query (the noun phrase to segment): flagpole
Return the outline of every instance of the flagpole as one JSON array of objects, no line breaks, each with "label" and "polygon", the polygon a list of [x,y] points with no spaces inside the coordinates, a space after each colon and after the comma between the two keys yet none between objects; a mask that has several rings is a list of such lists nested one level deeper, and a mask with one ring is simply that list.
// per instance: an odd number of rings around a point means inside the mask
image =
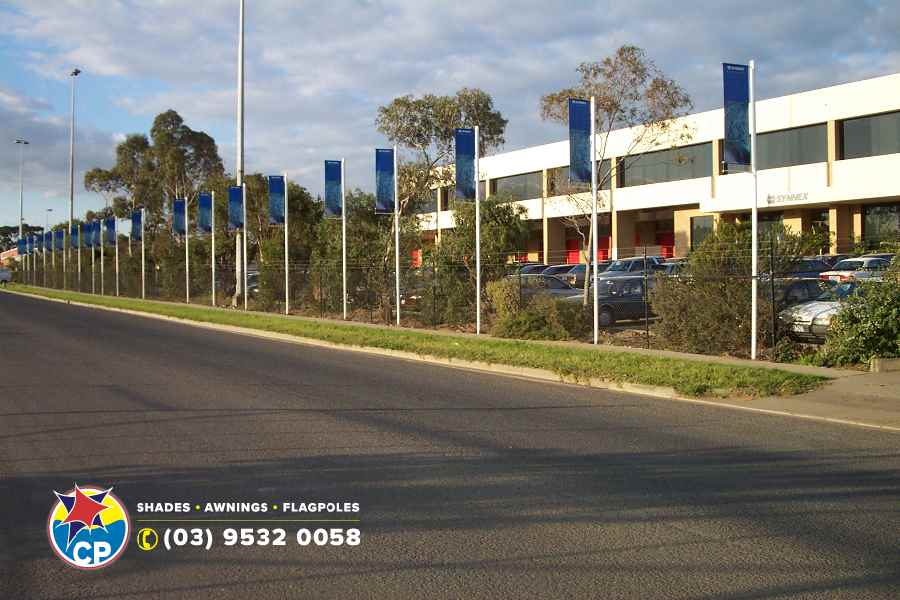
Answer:
[{"label": "flagpole", "polygon": [[91,274],[92,278],[91,283],[92,294],[96,294],[95,269],[96,258],[95,254],[95,250],[96,240],[94,240],[93,221],[92,224],[92,229],[91,262]]},{"label": "flagpole", "polygon": [[104,266],[105,256],[104,238],[105,222],[101,221],[100,234],[101,259],[100,263],[101,287],[101,295],[105,295],[105,270]]},{"label": "flagpole", "polygon": [[185,269],[186,303],[190,304],[190,275],[189,252],[190,235],[189,230],[189,217],[188,200],[187,193],[184,202],[184,215],[185,235],[184,239],[185,243]]},{"label": "flagpole", "polygon": [[215,242],[215,208],[216,204],[215,197],[215,190],[211,194],[211,302],[212,306],[216,306],[216,265]]},{"label": "flagpole", "polygon": [[395,225],[395,294],[396,316],[396,324],[399,326],[401,322],[400,297],[400,221],[399,188],[398,184],[399,180],[398,175],[398,152],[396,144],[393,149],[394,185]]},{"label": "flagpole", "polygon": [[118,231],[117,233],[118,225],[118,218],[116,217],[114,222],[115,226],[114,234],[115,254],[115,274],[116,278],[115,285],[116,294],[117,298],[120,294],[119,283],[119,254]]},{"label": "flagpole", "polygon": [[284,278],[285,284],[285,314],[290,315],[289,274],[289,196],[287,174],[285,171],[283,174],[284,190],[284,264],[285,274]]},{"label": "flagpole", "polygon": [[82,292],[82,271],[81,248],[83,240],[83,228],[82,224],[76,225],[77,241],[76,247],[77,253],[77,267],[78,291]]},{"label": "flagpole", "polygon": [[591,136],[590,146],[591,166],[592,212],[591,220],[592,242],[592,284],[593,292],[593,344],[598,344],[599,337],[598,320],[598,288],[597,284],[598,270],[597,256],[598,246],[598,207],[596,137],[596,98],[592,96],[590,102]]},{"label": "flagpole", "polygon": [[756,134],[755,73],[755,61],[751,60],[749,64],[749,83],[750,119],[751,165],[751,170],[753,178],[753,189],[751,219],[752,238],[751,271],[751,359],[756,360],[757,354],[758,300],[757,296],[758,286],[758,188],[757,165]]},{"label": "flagpole", "polygon": [[145,257],[145,227],[144,223],[145,219],[145,210],[142,206],[141,213],[141,295],[142,299],[146,299],[146,280]]},{"label": "flagpole", "polygon": [[341,202],[342,224],[342,287],[343,309],[343,319],[347,321],[348,315],[347,280],[347,252],[346,229],[346,214],[345,189],[345,159],[341,158]]},{"label": "flagpole", "polygon": [[62,250],[63,270],[63,290],[67,290],[67,254],[66,233],[65,228],[63,231],[63,246]]},{"label": "flagpole", "polygon": [[481,238],[479,177],[480,169],[479,165],[480,157],[480,135],[479,126],[475,125],[474,130],[475,143],[474,162],[475,194],[475,212],[476,260],[476,335],[480,335],[481,331],[481,251],[480,244]]}]

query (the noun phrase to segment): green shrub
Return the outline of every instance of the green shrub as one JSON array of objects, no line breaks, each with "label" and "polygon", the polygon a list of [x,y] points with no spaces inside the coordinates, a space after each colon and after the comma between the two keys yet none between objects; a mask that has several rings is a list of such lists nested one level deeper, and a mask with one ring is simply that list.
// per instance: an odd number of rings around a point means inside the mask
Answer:
[{"label": "green shrub", "polygon": [[585,312],[581,304],[562,301],[546,295],[538,295],[522,309],[516,312],[511,312],[498,318],[492,330],[494,336],[506,338],[556,340],[566,340],[580,337],[584,334],[587,322]]},{"label": "green shrub", "polygon": [[490,304],[498,319],[506,319],[516,314],[521,308],[521,298],[519,282],[517,280],[509,278],[505,278],[488,282],[486,286],[486,293],[490,301]]},{"label": "green shrub", "polygon": [[875,357],[900,357],[900,280],[895,277],[888,277],[882,282],[867,282],[862,284],[860,292],[851,296],[833,318],[826,342],[821,352],[823,363],[830,365],[842,365],[863,364]]}]

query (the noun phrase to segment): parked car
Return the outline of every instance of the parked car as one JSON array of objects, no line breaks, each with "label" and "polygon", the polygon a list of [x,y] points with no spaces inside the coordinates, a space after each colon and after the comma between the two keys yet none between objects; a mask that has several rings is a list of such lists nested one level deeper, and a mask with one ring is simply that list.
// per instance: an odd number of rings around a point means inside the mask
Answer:
[{"label": "parked car", "polygon": [[859,290],[859,282],[851,281],[834,285],[822,293],[814,300],[795,305],[780,312],[778,316],[779,327],[795,340],[818,343],[824,342],[833,316],[840,310],[841,302]]},{"label": "parked car", "polygon": [[[577,289],[581,289],[584,287],[585,277],[589,267],[590,266],[584,263],[580,263],[575,265],[561,277],[565,281]],[[608,260],[602,260],[597,263],[598,274],[605,272],[606,270],[613,261]]]},{"label": "parked car", "polygon": [[[644,294],[644,277],[640,275],[624,276],[600,282],[598,289],[598,325],[602,327],[608,327],[621,320],[629,320],[642,319],[646,316],[652,316],[652,310]],[[583,296],[580,294],[570,298],[566,298],[565,302],[583,302]],[[588,305],[592,302],[593,287],[588,292]],[[653,281],[651,278],[648,282],[648,287],[652,287]]]},{"label": "parked car", "polygon": [[258,271],[247,271],[247,289],[249,296],[256,296],[259,291],[259,275],[260,275]]},{"label": "parked car", "polygon": [[842,260],[853,257],[853,255],[847,254],[824,254],[813,257],[817,260],[819,260],[831,267]]},{"label": "parked car", "polygon": [[890,265],[890,260],[876,256],[864,256],[856,258],[846,259],[839,262],[830,270],[820,273],[820,278],[829,280],[841,282],[853,279],[880,279],[883,275]]},{"label": "parked car", "polygon": [[803,278],[817,278],[822,272],[829,271],[832,267],[828,264],[816,258],[804,258],[787,267],[784,273],[780,273],[779,275]]},{"label": "parked car", "polygon": [[648,256],[645,263],[645,257],[634,257],[616,260],[612,262],[599,278],[601,280],[622,277],[628,277],[640,274],[643,274],[644,270],[649,268],[651,269],[656,265],[661,264],[665,259],[661,256]]},{"label": "parked car", "polygon": [[556,277],[542,274],[525,274],[523,275],[511,275],[507,277],[519,283],[523,300],[528,300],[537,295],[545,294],[556,297],[565,298],[570,296],[579,295],[580,291],[574,288],[567,283]]},{"label": "parked car", "polygon": [[540,274],[543,270],[547,268],[547,265],[540,263],[534,263],[532,264],[528,264],[519,269],[518,273],[522,275],[531,274]]},{"label": "parked car", "polygon": [[669,277],[677,277],[681,272],[687,263],[687,259],[668,259],[653,266],[653,271]]},{"label": "parked car", "polygon": [[4,268],[0,268],[0,285],[5,286],[12,281],[12,274],[10,270]]},{"label": "parked car", "polygon": [[[776,279],[775,302],[777,308],[781,309],[817,299],[825,292],[835,286],[833,282],[815,278],[793,279]],[[764,282],[761,290],[763,294],[769,294]]]},{"label": "parked car", "polygon": [[553,265],[546,268],[542,271],[540,273],[544,275],[556,276],[561,278],[565,280],[563,276],[575,266],[575,265],[571,263],[569,264],[565,264]]}]

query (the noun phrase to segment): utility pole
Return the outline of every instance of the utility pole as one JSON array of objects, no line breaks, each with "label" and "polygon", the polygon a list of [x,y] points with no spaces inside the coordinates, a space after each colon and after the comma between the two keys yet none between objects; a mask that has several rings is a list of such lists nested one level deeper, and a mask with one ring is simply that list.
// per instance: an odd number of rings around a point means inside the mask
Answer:
[{"label": "utility pole", "polygon": [[[71,234],[74,221],[74,179],[75,159],[74,155],[75,141],[75,82],[77,77],[81,72],[77,67],[70,72],[71,82],[70,109],[70,145],[69,168],[69,213],[68,232]],[[63,254],[63,273],[64,289],[67,279],[67,263],[68,247],[64,243]],[[80,253],[79,255],[79,280],[80,278]]]},{"label": "utility pole", "polygon": [[[245,0],[240,0],[239,25],[237,89],[236,158],[236,186],[243,188],[244,162],[244,29]],[[235,238],[235,273],[236,277],[235,286],[235,294],[232,305],[236,306],[238,298],[241,293],[246,297],[247,292],[245,283],[247,273],[242,273],[244,266],[242,261],[242,250],[246,248],[246,234],[247,224],[245,219],[242,229],[236,229]],[[246,198],[243,194],[244,210],[246,209]],[[244,238],[244,243],[242,248],[242,234]],[[245,255],[243,261],[247,261]]]},{"label": "utility pole", "polygon": [[24,234],[23,229],[23,176],[24,154],[24,147],[30,143],[26,140],[22,139],[16,139],[15,144],[19,145],[20,154],[19,169],[19,225],[18,229],[19,239],[22,239]]}]

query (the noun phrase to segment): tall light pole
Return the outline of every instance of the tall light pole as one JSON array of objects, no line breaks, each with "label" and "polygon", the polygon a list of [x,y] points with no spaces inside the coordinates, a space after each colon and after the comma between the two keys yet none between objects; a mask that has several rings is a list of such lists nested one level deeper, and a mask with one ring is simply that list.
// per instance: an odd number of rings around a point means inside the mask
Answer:
[{"label": "tall light pole", "polygon": [[[245,4],[244,0],[240,0],[239,24],[238,61],[236,144],[236,183],[237,187],[243,187],[244,163],[244,50],[244,24]],[[246,213],[246,194],[242,194],[244,217],[243,231],[236,229],[235,249],[236,289],[233,305],[237,303],[239,289],[244,296],[245,310],[247,306],[246,274],[244,266],[246,262],[246,234],[247,230]]]},{"label": "tall light pole", "polygon": [[[68,232],[71,237],[72,228],[74,221],[74,181],[75,159],[74,155],[75,135],[75,81],[77,77],[81,72],[77,67],[70,72],[71,81],[70,122],[70,146],[69,169],[69,213]],[[67,276],[67,263],[68,247],[70,244],[64,244],[63,251],[63,275],[64,289],[66,288]],[[79,281],[80,279],[80,252],[79,254]]]},{"label": "tall light pole", "polygon": [[15,144],[19,145],[20,154],[19,169],[19,226],[18,231],[19,235],[19,239],[23,239],[23,175],[24,153],[24,147],[30,143],[26,140],[22,139],[16,139]]},{"label": "tall light pole", "polygon": [[[46,234],[49,228],[49,213],[53,212],[53,208],[47,208],[45,214],[45,227],[42,233],[44,240],[42,256],[43,264],[42,271],[43,269],[43,286],[47,287],[46,258],[46,254],[48,250],[46,240]],[[52,247],[52,241],[51,243],[51,249]]]}]

